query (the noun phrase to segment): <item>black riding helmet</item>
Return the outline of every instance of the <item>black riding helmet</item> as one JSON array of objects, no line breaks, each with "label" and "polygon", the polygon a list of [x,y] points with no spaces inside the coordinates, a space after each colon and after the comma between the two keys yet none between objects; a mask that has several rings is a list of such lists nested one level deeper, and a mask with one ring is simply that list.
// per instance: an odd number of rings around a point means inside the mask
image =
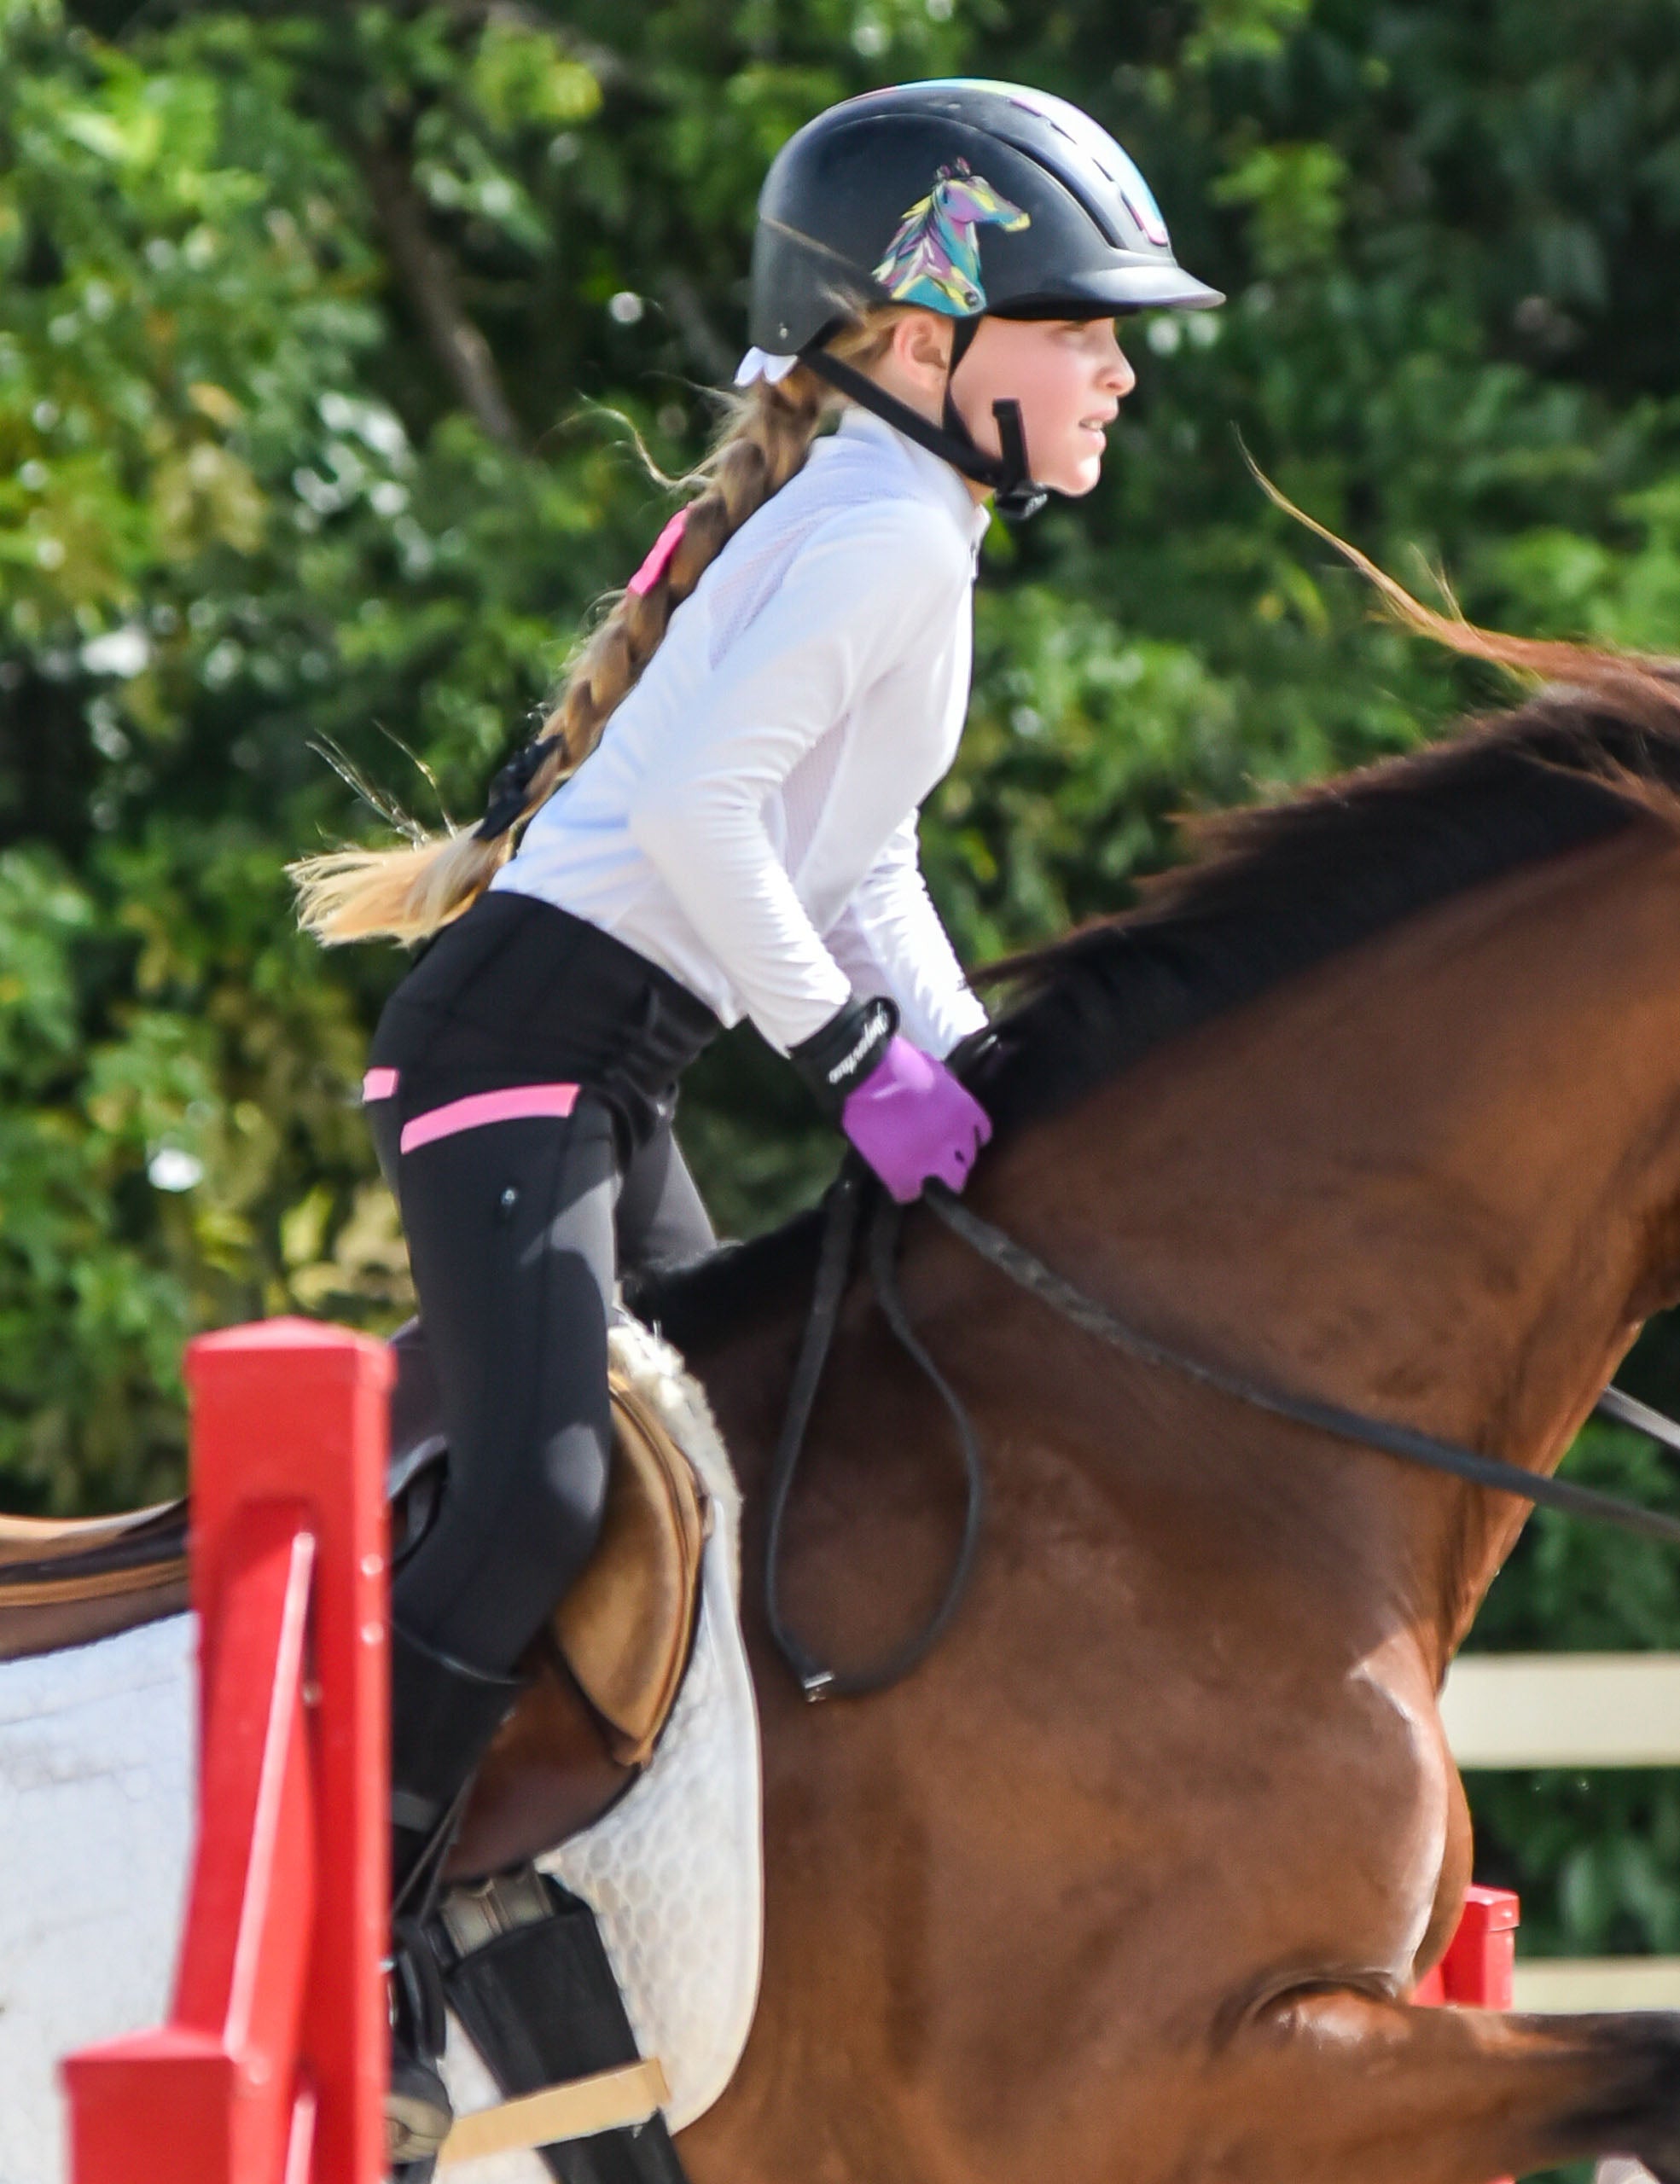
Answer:
[{"label": "black riding helmet", "polygon": [[1022,85],[951,78],[882,89],[842,102],[811,120],[776,154],[760,194],[753,255],[750,340],[769,355],[799,355],[814,371],[977,481],[994,487],[999,513],[1019,519],[1035,512],[1047,496],[1030,478],[1018,401],[995,403],[1003,458],[978,448],[946,391],[943,430],[822,348],[851,311],[892,300],[920,304],[953,317],[952,373],[986,313],[1020,318],[1095,318],[1153,306],[1198,310],[1219,305],[1224,298],[1179,268],[1152,193],[1127,153],[1090,118],[1067,102]]}]

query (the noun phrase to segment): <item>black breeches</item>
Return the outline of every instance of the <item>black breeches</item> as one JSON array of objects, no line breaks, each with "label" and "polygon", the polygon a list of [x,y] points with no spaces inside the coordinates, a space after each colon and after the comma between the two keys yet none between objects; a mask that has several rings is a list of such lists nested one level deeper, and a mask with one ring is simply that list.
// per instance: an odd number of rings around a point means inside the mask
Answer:
[{"label": "black breeches", "polygon": [[606,1339],[616,1272],[699,1255],[714,1241],[709,1221],[666,1120],[626,1158],[609,1107],[584,1092],[568,1114],[491,1118],[398,1151],[405,1100],[378,1100],[368,1110],[382,1166],[398,1199],[449,1448],[446,1482],[436,1519],[393,1578],[393,1615],[415,1636],[487,1672],[506,1673],[586,1560],[598,1532],[611,1449]]}]

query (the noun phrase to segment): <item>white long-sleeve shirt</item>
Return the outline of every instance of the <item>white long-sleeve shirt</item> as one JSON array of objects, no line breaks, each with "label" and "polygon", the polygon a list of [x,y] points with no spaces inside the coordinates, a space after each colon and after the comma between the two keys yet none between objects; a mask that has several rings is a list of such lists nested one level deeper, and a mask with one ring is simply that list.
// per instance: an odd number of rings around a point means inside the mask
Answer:
[{"label": "white long-sleeve shirt", "polygon": [[955,470],[873,414],[850,405],[800,471],[738,529],[681,606],[639,682],[614,711],[595,753],[532,820],[518,852],[491,884],[547,900],[602,927],[672,973],[729,1025],[745,1014],[784,1052],[819,1030],[855,992],[894,998],[907,1036],[939,1055],[985,1021],[927,893],[919,868],[916,822],[921,803],[953,763],[966,715],[972,670],[972,591],[980,543],[991,518]]}]

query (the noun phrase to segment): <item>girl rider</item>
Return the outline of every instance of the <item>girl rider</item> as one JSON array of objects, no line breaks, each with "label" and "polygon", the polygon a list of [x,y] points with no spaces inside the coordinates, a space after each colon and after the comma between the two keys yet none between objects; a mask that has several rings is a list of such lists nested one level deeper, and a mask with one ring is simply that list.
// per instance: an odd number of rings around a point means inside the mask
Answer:
[{"label": "girl rider", "polygon": [[1107,427],[1134,383],[1113,319],[1148,305],[1200,309],[1223,299],[1179,269],[1150,192],[1122,148],[1073,106],[1011,84],[951,78],[870,92],[817,116],[776,156],[759,199],[743,390],[700,483],[578,657],[537,740],[498,775],[482,823],[418,848],[328,855],[296,867],[305,922],[325,941],[439,935],[384,1009],[364,1091],[381,1164],[398,1201],[449,1440],[448,1485],[437,1520],[393,1580],[393,1814],[398,1889],[432,1842],[520,1687],[514,1664],[590,1553],[610,1459],[606,1334],[617,1269],[705,1250],[711,1228],[671,1133],[677,1077],[720,1027],[748,1014],[895,1196],[910,1199],[931,1175],[960,1188],[991,1124],[946,1059],[985,1025],[925,891],[917,864],[916,810],[954,760],[970,688],[971,584],[991,509],[1024,519],[1054,490],[1077,498],[1097,484]]}]

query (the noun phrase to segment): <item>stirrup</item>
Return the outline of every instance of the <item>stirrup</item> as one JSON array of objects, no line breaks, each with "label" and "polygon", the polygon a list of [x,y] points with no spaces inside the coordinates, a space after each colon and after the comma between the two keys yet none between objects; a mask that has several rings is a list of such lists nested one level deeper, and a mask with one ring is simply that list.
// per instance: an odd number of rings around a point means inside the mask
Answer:
[{"label": "stirrup", "polygon": [[437,2065],[446,2042],[446,2006],[440,1972],[418,1922],[400,1919],[393,1922],[393,1949],[390,1973],[392,2011],[390,2076],[384,2105],[387,2165],[403,2173],[404,2184],[427,2184],[437,2156],[455,2120],[452,2103]]},{"label": "stirrup", "polygon": [[386,2159],[388,2168],[401,2174],[404,2184],[425,2184],[454,2123],[454,2111],[439,2072],[417,2057],[400,2053],[393,2048],[390,2080],[384,2102]]}]

